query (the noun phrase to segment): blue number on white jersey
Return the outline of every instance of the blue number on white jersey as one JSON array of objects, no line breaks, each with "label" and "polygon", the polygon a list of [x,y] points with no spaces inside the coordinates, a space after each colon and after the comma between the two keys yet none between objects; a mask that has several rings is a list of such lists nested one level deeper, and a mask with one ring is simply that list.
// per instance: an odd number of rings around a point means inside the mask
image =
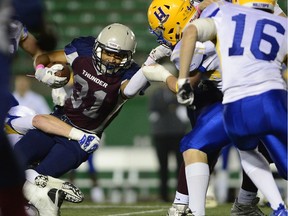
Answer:
[{"label": "blue number on white jersey", "polygon": [[[250,46],[250,50],[256,59],[262,60],[271,61],[275,60],[276,57],[280,47],[276,39],[272,36],[265,33],[264,30],[265,25],[270,25],[276,28],[277,32],[283,35],[285,34],[285,30],[283,26],[280,24],[272,20],[264,19],[262,19],[257,21],[251,44]],[[241,47],[245,25],[246,14],[239,14],[237,15],[232,17],[232,20],[236,22],[236,24],[232,47],[229,48],[229,56],[242,55],[243,55],[244,51],[244,47]],[[265,53],[260,50],[260,45],[262,39],[272,45],[271,46],[270,53]]]}]

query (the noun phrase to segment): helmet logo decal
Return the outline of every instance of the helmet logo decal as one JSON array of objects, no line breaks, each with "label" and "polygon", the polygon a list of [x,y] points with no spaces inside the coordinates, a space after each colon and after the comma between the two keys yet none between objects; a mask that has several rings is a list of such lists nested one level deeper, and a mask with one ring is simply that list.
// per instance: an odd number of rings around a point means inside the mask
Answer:
[{"label": "helmet logo decal", "polygon": [[117,44],[113,41],[108,41],[107,44],[107,46],[112,48],[113,49],[120,50],[121,49],[120,45]]},{"label": "helmet logo decal", "polygon": [[269,9],[269,4],[261,3],[256,3],[254,2],[252,6],[253,7],[257,8],[258,7],[265,9]]},{"label": "helmet logo decal", "polygon": [[158,6],[158,14],[155,10],[154,14],[156,17],[160,22],[161,23],[165,23],[169,17],[169,14],[165,14],[165,13],[160,6],[159,8]]}]

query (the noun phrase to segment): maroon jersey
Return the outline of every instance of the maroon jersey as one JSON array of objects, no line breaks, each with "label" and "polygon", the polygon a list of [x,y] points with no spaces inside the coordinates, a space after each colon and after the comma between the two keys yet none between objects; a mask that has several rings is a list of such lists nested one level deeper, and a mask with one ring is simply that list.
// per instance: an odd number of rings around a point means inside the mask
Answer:
[{"label": "maroon jersey", "polygon": [[91,131],[98,134],[102,134],[103,130],[111,121],[117,115],[125,101],[120,97],[120,88],[124,73],[120,73],[116,75],[98,75],[92,63],[92,57],[82,56],[75,59],[72,65],[72,67],[74,74],[74,82],[73,91],[70,97],[65,102],[64,110],[66,115],[75,126]]}]

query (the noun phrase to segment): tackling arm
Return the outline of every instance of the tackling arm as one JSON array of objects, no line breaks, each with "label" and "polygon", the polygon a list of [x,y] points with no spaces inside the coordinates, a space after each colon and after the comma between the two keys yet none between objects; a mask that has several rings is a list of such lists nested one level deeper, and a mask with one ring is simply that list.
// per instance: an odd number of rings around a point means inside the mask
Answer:
[{"label": "tackling arm", "polygon": [[[144,88],[148,81],[144,75],[141,67],[136,73],[130,80],[125,82],[121,85],[121,89],[122,97],[125,99],[131,98],[135,96],[138,92]],[[172,51],[170,48],[164,45],[160,45],[155,48],[151,50],[145,62],[144,61],[144,65],[149,65],[154,64],[159,60],[164,57],[170,56]]]},{"label": "tackling arm", "polygon": [[28,32],[28,33],[27,37],[19,42],[20,47],[26,52],[34,59],[43,52],[39,47],[36,39],[32,34]]},{"label": "tackling arm", "polygon": [[73,140],[78,141],[82,149],[88,153],[92,153],[94,151],[99,147],[100,143],[100,138],[95,134],[93,134],[87,133],[72,126],[51,115],[42,114],[40,115],[35,115],[32,121],[33,126],[40,130],[41,130],[46,133],[53,134],[58,136],[62,136]]},{"label": "tackling arm", "polygon": [[127,80],[122,84],[120,88],[123,99],[129,99],[135,96],[147,83],[148,82],[142,72],[142,68],[140,68],[133,76],[130,80]]},{"label": "tackling arm", "polygon": [[42,54],[36,57],[34,64],[35,67],[40,64],[46,66],[51,63],[56,62],[60,62],[66,64],[67,62],[66,56],[65,55],[64,50],[57,50],[59,51],[54,51]]},{"label": "tackling arm", "polygon": [[38,115],[37,115],[33,118],[32,123],[34,127],[39,129],[46,133],[57,135],[69,138],[69,134],[72,128],[73,127],[55,117],[51,115],[45,114],[40,114]]}]

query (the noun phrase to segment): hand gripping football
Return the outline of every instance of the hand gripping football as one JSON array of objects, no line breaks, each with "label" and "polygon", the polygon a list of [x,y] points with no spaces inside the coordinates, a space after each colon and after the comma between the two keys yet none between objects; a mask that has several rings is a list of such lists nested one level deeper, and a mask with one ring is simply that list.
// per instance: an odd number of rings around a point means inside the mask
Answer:
[{"label": "hand gripping football", "polygon": [[51,67],[56,64],[60,64],[63,65],[63,69],[61,70],[57,70],[59,71],[55,72],[55,75],[59,77],[66,77],[67,79],[66,78],[66,83],[63,85],[65,85],[69,82],[70,78],[70,67],[67,65],[63,63],[59,62],[53,62],[49,64],[48,63],[47,67]]}]

